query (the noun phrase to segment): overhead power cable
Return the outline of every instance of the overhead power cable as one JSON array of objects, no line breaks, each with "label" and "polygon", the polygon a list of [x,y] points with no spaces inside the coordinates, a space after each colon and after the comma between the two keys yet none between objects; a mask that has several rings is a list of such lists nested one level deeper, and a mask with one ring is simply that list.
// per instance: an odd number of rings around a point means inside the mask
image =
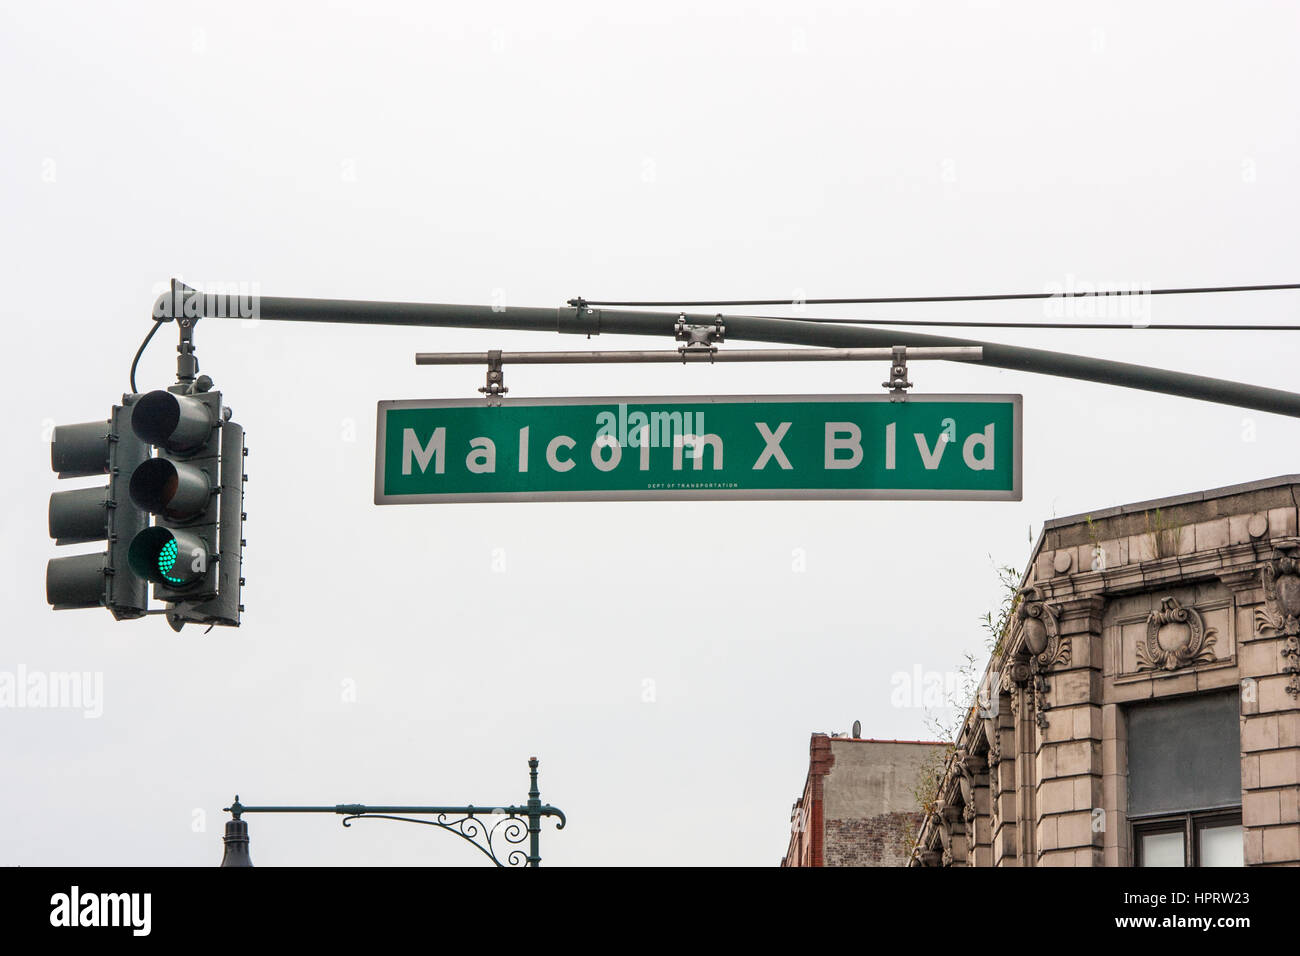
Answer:
[{"label": "overhead power cable", "polygon": [[1006,294],[875,297],[756,299],[736,300],[683,300],[629,301],[570,299],[567,304],[574,306],[583,305],[625,307],[779,306],[857,304],[887,304],[1022,300],[1060,298],[1160,295],[1180,295],[1267,291],[1300,290],[1300,283],[1282,284],[1181,288],[1142,290],[1091,290]]},{"label": "overhead power cable", "polygon": [[[1158,323],[1144,324],[1136,321],[1127,323],[1052,322],[966,321],[829,318],[798,316],[799,321],[823,324],[836,324],[866,326],[921,326],[983,328],[1110,330],[1255,331],[1300,331],[1300,325],[1254,324],[1184,324]],[[770,318],[790,318],[781,316],[766,316]]]}]

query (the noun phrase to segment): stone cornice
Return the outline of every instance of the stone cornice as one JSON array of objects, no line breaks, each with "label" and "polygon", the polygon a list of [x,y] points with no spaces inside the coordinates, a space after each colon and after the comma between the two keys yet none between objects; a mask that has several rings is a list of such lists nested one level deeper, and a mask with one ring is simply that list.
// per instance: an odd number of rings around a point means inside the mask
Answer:
[{"label": "stone cornice", "polygon": [[1217,576],[1222,583],[1230,590],[1235,592],[1259,589],[1264,587],[1263,565],[1254,565],[1242,568],[1236,568],[1219,572]]},{"label": "stone cornice", "polygon": [[1270,541],[1226,546],[1204,552],[1154,559],[1102,570],[1060,575],[1039,580],[1035,583],[1047,596],[1047,600],[1059,604],[1075,599],[1097,596],[1114,597],[1156,588],[1218,578],[1237,571],[1257,570],[1273,551]]}]

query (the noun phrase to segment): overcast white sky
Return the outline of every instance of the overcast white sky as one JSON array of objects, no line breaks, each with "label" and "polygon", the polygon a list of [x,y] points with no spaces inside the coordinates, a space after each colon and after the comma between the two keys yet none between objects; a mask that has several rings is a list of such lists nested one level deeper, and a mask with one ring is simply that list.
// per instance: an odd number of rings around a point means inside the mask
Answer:
[{"label": "overcast white sky", "polygon": [[[896,672],[950,672],[983,644],[978,619],[999,597],[991,562],[1022,566],[1045,518],[1298,471],[1294,420],[1031,374],[931,363],[912,368],[918,391],[1024,393],[1025,499],[1018,503],[751,502],[374,506],[372,496],[377,400],[474,396],[483,370],[415,368],[416,350],[575,348],[587,343],[557,335],[203,322],[198,355],[249,434],[245,625],[176,635],[159,618],[116,624],[105,611],[52,612],[44,602],[44,562],[59,552],[46,537],[47,495],[63,486],[49,469],[49,426],[102,418],[121,394],[159,282],[246,282],[268,295],[556,306],[568,298],[852,296],[1036,291],[1069,281],[1167,286],[1296,282],[1300,250],[1300,9],[1290,3],[1024,3],[285,4],[131,4],[6,4],[0,15],[0,260],[4,330],[3,623],[0,670],[102,672],[103,717],[56,709],[0,709],[0,864],[216,864],[220,858],[221,811],[235,793],[256,803],[504,803],[526,799],[528,755],[541,757],[543,797],[569,813],[570,828],[542,836],[546,864],[776,864],[787,844],[789,808],[803,786],[810,731],[846,731],[855,718],[875,738],[928,737],[923,709],[890,706]],[[510,396],[876,392],[886,369],[878,365],[509,368]],[[984,337],[1295,389],[1294,333],[1005,332]],[[438,834],[377,822],[343,830],[333,818],[250,817],[256,864],[476,864],[474,851]],[[1300,322],[1297,293],[1156,299],[1152,322]],[[828,316],[1044,320],[1042,302],[822,310]],[[174,371],[174,327],[164,328],[141,363],[140,387],[166,387]],[[649,347],[649,340],[602,336],[593,348]]]}]

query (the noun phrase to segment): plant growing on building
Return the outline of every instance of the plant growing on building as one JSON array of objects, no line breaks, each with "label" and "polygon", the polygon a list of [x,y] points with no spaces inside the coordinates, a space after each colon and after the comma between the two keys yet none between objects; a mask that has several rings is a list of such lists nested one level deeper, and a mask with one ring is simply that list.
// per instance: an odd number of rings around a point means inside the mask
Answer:
[{"label": "plant growing on building", "polygon": [[1098,570],[1098,562],[1101,561],[1101,569],[1105,569],[1105,556],[1100,537],[1091,515],[1087,515],[1085,519],[1089,540],[1092,546],[1093,564],[1092,570]]},{"label": "plant growing on building", "polygon": [[1000,566],[995,568],[999,584],[1001,597],[996,611],[986,612],[982,619],[982,626],[987,634],[986,647],[991,657],[999,657],[1003,649],[1003,640],[1009,630],[1009,626],[1019,602],[1018,592],[1022,575],[1016,568],[1009,566]]},{"label": "plant growing on building", "polygon": [[[981,658],[968,651],[963,654],[964,661],[956,670],[958,678],[943,708],[928,712],[925,719],[927,730],[933,738],[947,744],[942,748],[935,748],[922,764],[912,791],[918,807],[924,816],[937,810],[938,791],[943,782],[960,733],[968,717],[978,705],[977,695],[983,672]],[[1003,652],[1005,639],[1010,630],[1019,601],[1018,593],[1023,574],[1014,567],[994,564],[999,596],[996,608],[986,613],[980,620],[986,635],[982,648],[991,660],[998,658]]]},{"label": "plant growing on building", "polygon": [[955,744],[949,743],[942,748],[934,748],[923,761],[912,789],[912,794],[922,819],[938,810],[938,794],[946,773],[948,764],[956,749]]},{"label": "plant growing on building", "polygon": [[1152,512],[1146,512],[1144,516],[1148,535],[1151,539],[1152,549],[1158,559],[1176,556],[1183,523],[1167,518],[1160,508],[1155,508],[1153,519]]}]

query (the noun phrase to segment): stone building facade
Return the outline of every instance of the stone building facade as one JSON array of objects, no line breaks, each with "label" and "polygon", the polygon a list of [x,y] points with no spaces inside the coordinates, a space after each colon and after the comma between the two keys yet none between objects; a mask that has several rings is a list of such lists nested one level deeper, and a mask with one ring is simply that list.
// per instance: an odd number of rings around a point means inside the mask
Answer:
[{"label": "stone building facade", "polygon": [[904,866],[909,858],[913,839],[922,820],[915,789],[922,767],[936,750],[943,751],[946,745],[927,742],[874,740],[818,734],[811,735],[810,763],[803,794],[792,808],[790,844],[781,866]]},{"label": "stone building facade", "polygon": [[1095,866],[1300,865],[1300,544],[1297,530],[1300,474],[1049,520],[1034,549],[1007,628],[994,651],[919,831],[909,863],[924,866]]}]

